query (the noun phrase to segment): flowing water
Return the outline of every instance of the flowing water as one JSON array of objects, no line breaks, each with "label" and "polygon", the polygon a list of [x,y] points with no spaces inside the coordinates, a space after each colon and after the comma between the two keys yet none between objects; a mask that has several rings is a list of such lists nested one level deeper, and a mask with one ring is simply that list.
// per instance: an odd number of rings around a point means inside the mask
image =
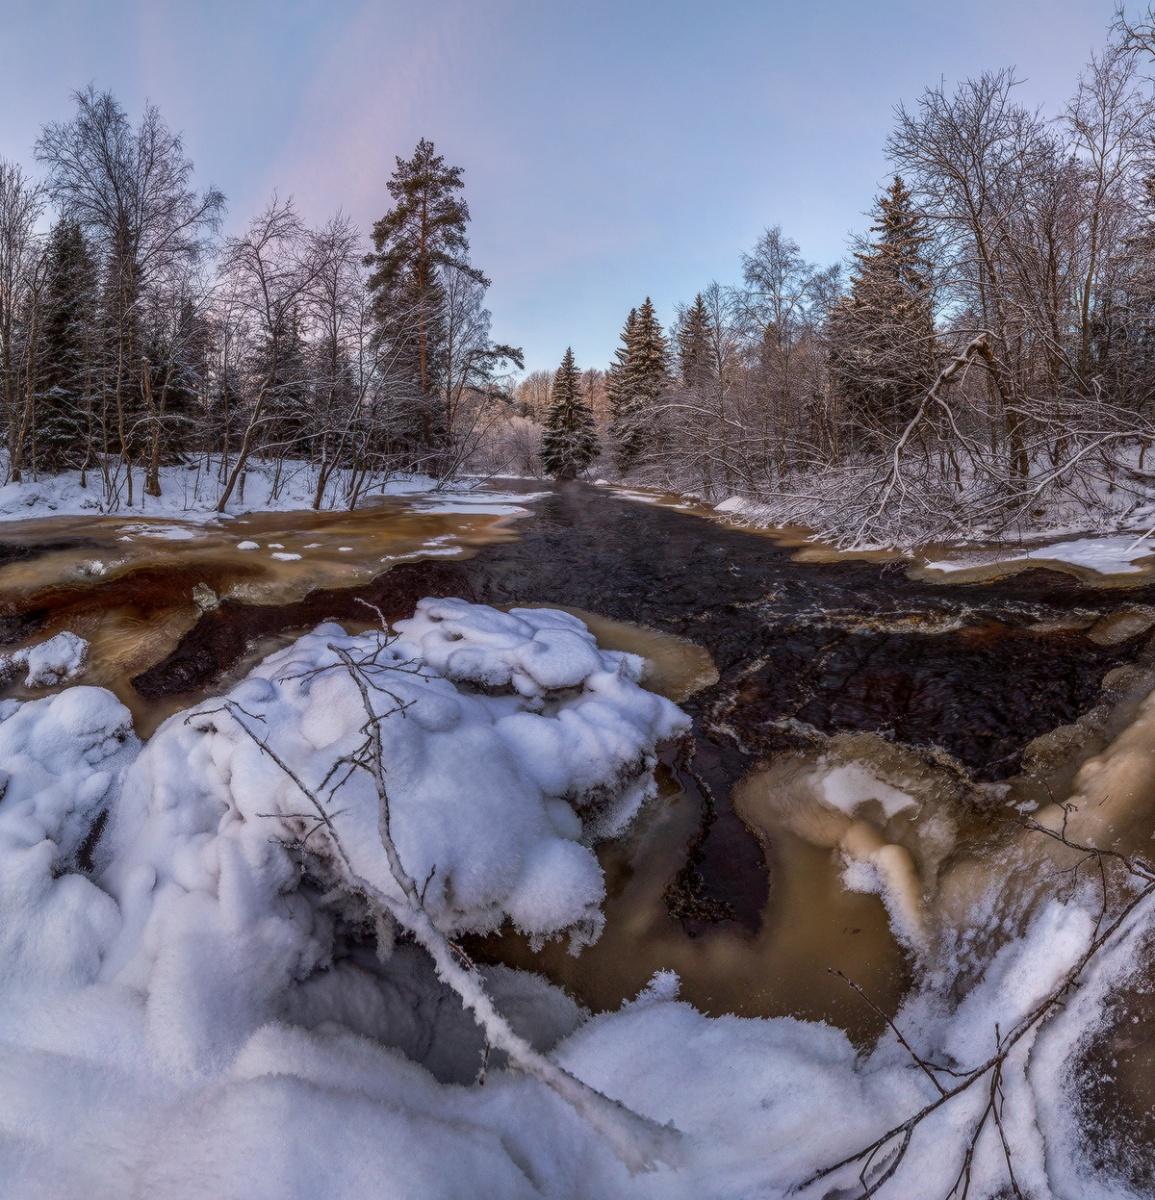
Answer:
[{"label": "flowing water", "polygon": [[[512,932],[470,943],[479,957],[541,969],[593,1008],[610,1008],[635,995],[658,969],[678,971],[685,996],[708,1013],[785,1014],[836,1021],[865,1043],[883,1022],[830,969],[859,983],[883,1013],[895,1010],[927,926],[968,904],[967,867],[987,844],[1014,845],[1007,801],[1045,801],[1071,787],[1081,764],[1141,716],[1155,589],[1147,575],[1131,576],[1128,593],[1039,567],[980,582],[919,577],[891,554],[841,555],[807,546],[799,530],[761,533],[725,526],[678,502],[645,503],[575,483],[526,501],[530,514],[514,520],[504,504],[465,503],[438,513],[419,500],[384,500],[353,513],[257,514],[211,526],[120,517],[49,519],[0,527],[0,638],[12,648],[68,628],[92,641],[92,663],[84,681],[110,687],[128,704],[145,736],[168,714],[226,685],[263,654],[325,618],[364,625],[367,601],[395,620],[426,594],[457,595],[502,606],[540,604],[569,608],[588,621],[603,644],[646,656],[649,685],[680,701],[694,718],[694,734],[662,762],[661,793],[625,839],[599,848],[607,879],[606,930],[598,943],[573,957],[559,944],[536,950]],[[878,793],[863,808],[841,814],[815,798],[832,767]],[[854,863],[872,864],[882,895],[847,888]],[[1132,801],[1123,820],[1137,838],[1151,835],[1147,805]]]}]

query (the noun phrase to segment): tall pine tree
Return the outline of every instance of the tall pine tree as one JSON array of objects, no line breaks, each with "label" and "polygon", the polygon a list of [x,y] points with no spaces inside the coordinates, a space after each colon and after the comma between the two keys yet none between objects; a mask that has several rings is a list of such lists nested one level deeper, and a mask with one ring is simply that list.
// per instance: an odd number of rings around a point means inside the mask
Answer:
[{"label": "tall pine tree", "polygon": [[614,358],[606,373],[606,392],[611,428],[617,423],[620,413],[625,407],[625,393],[629,354],[629,347],[637,317],[637,309],[631,309],[628,315],[621,334],[619,344],[614,354]]},{"label": "tall pine tree", "polygon": [[836,305],[830,318],[830,363],[832,382],[855,416],[871,431],[892,431],[908,421],[937,374],[931,265],[925,254],[930,239],[924,216],[914,207],[911,194],[899,176],[878,200],[871,230],[874,237],[859,253],[849,295]]},{"label": "tall pine tree", "polygon": [[698,293],[693,304],[684,312],[677,331],[677,350],[682,383],[687,389],[696,390],[705,387],[713,377],[711,358],[711,344],[713,332],[712,319],[702,294]]},{"label": "tall pine tree", "polygon": [[560,480],[573,479],[593,462],[598,452],[598,439],[593,415],[581,393],[580,374],[575,365],[572,349],[568,348],[554,377],[550,407],[547,414],[542,447],[542,461],[545,471]]},{"label": "tall pine tree", "polygon": [[397,439],[429,450],[443,444],[446,426],[436,400],[445,367],[445,295],[440,271],[450,267],[487,286],[485,275],[469,263],[466,232],[470,210],[460,193],[463,187],[462,168],[447,165],[430,140],[420,140],[411,159],[397,158],[395,170],[387,185],[394,207],[372,226],[373,252],[367,255],[378,341],[385,348],[383,359],[401,380],[397,390],[399,405]]}]

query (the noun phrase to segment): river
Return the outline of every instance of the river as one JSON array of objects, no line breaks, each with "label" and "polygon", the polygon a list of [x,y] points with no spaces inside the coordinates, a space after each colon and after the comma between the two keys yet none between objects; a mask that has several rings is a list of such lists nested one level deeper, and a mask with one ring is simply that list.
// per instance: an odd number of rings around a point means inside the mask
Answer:
[{"label": "river", "polygon": [[[592,1008],[611,1008],[636,994],[659,968],[678,971],[684,996],[708,1014],[797,1015],[836,1022],[866,1044],[910,983],[918,937],[896,938],[881,896],[846,888],[847,847],[892,848],[891,918],[907,884],[910,921],[931,920],[918,907],[949,866],[1002,838],[1013,801],[1045,801],[1130,718],[1136,698],[1123,687],[1105,707],[1100,693],[1104,676],[1143,659],[1155,587],[1143,574],[1125,592],[1043,568],[967,584],[918,577],[893,556],[799,553],[798,537],[735,529],[690,508],[626,498],[600,487],[501,485],[539,494],[517,519],[483,492],[447,512],[407,500],[383,500],[353,513],[255,514],[210,527],[121,517],[51,518],[0,527],[0,637],[14,645],[68,628],[92,641],[88,682],[111,687],[128,704],[143,736],[171,713],[227,685],[259,657],[325,618],[362,626],[375,619],[365,601],[392,619],[408,614],[423,594],[457,595],[498,605],[556,604],[585,615],[604,644],[643,653],[652,663],[650,685],[678,699],[695,719],[691,742],[669,750],[661,767],[661,793],[624,840],[600,848],[608,889],[606,930],[599,942],[575,957],[559,944],[537,949],[512,932],[469,943],[479,957],[542,970]],[[812,802],[818,762],[873,772],[881,801],[845,820]],[[886,812],[887,778],[918,798],[913,811]],[[870,1008],[832,969],[858,982],[877,1007]],[[961,904],[958,886],[941,903]]]}]

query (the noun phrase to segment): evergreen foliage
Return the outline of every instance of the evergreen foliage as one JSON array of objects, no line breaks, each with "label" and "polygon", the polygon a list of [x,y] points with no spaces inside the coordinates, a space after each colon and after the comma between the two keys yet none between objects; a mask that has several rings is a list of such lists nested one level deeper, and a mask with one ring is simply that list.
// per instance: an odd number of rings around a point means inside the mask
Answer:
[{"label": "evergreen foliage", "polygon": [[683,315],[677,334],[677,350],[682,383],[688,390],[700,389],[714,376],[709,352],[712,334],[712,321],[702,293],[698,293],[693,304]]},{"label": "evergreen foliage", "polygon": [[446,431],[435,399],[445,372],[446,338],[446,297],[440,274],[445,267],[459,271],[486,287],[488,282],[483,273],[469,263],[466,230],[469,219],[468,205],[462,196],[463,169],[447,165],[430,140],[422,138],[408,161],[397,156],[395,169],[387,185],[394,206],[372,228],[373,251],[364,260],[372,270],[368,280],[379,342],[395,374],[409,383],[399,388],[396,439],[417,447],[432,448],[443,444]]},{"label": "evergreen foliage", "polygon": [[97,382],[91,356],[96,336],[96,266],[80,224],[66,217],[55,224],[48,239],[41,325],[38,342],[37,408],[31,458],[36,469],[52,472],[79,466],[84,462],[92,398]]},{"label": "evergreen foliage", "polygon": [[654,418],[654,407],[668,380],[668,345],[651,300],[648,296],[641,306],[629,315],[623,335],[624,355],[620,350],[611,393],[611,433],[618,469],[624,472],[637,465],[646,447],[648,429]]},{"label": "evergreen foliage", "polygon": [[542,445],[542,463],[546,472],[560,480],[573,479],[593,462],[598,453],[599,445],[593,414],[581,393],[580,374],[575,365],[572,349],[568,348],[554,377],[550,407],[547,414]]},{"label": "evergreen foliage", "polygon": [[871,242],[856,254],[857,263],[849,294],[835,306],[830,323],[830,363],[833,387],[870,428],[892,430],[908,422],[936,375],[936,361],[931,263],[925,255],[930,238],[925,217],[916,208],[902,178],[897,176],[877,202]]}]

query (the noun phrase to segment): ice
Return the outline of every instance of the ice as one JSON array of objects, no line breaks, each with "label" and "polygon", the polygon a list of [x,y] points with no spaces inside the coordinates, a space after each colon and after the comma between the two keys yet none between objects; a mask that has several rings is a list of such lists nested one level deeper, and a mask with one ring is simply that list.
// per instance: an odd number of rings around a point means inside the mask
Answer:
[{"label": "ice", "polygon": [[159,525],[135,524],[122,527],[126,534],[162,540],[193,540],[197,535],[196,531],[180,525]]},{"label": "ice", "polygon": [[44,687],[72,681],[82,673],[86,665],[89,643],[78,635],[65,631],[35,645],[17,650],[0,659],[0,673],[11,673],[22,668],[26,672],[24,682],[26,687]]},{"label": "ice", "polygon": [[823,802],[851,816],[864,804],[873,801],[880,805],[888,820],[900,812],[916,806],[916,801],[912,796],[880,780],[860,763],[849,763],[831,767],[822,774],[819,786],[820,795]]}]

